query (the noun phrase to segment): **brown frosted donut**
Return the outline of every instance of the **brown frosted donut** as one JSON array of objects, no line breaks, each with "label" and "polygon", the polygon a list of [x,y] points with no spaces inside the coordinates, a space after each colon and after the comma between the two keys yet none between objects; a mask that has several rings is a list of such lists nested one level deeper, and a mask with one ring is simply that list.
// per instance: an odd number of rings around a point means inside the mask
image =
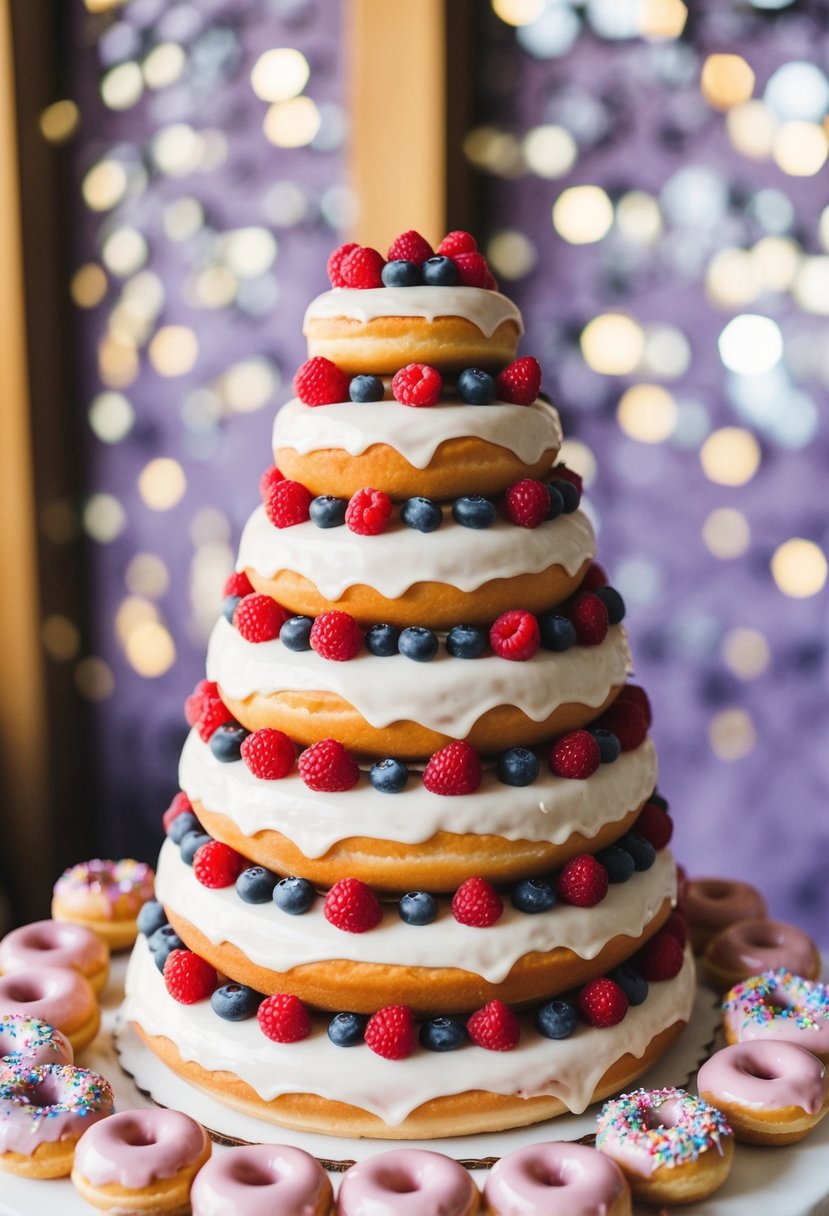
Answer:
[{"label": "brown frosted donut", "polygon": [[765,899],[759,891],[749,884],[727,878],[697,878],[687,882],[685,894],[691,939],[694,950],[698,953],[703,952],[710,940],[731,924],[740,921],[765,917],[767,909]]},{"label": "brown frosted donut", "polygon": [[471,367],[497,372],[515,359],[520,332],[517,322],[511,319],[503,320],[490,336],[486,336],[475,323],[461,316],[414,317],[382,316],[364,321],[342,316],[307,317],[304,328],[309,357],[322,356],[331,360],[348,376],[363,373],[378,375],[392,374],[412,361],[426,363],[444,373],[456,372]]}]

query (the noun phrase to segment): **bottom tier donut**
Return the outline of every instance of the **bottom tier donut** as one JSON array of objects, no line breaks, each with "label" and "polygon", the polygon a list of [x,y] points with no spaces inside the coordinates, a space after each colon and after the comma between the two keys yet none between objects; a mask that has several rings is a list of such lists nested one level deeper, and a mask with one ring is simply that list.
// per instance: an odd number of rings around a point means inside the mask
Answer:
[{"label": "bottom tier donut", "polygon": [[629,1009],[622,1022],[606,1029],[580,1025],[568,1039],[550,1040],[537,1033],[530,1013],[521,1015],[522,1039],[512,1051],[487,1051],[470,1043],[451,1053],[435,1053],[419,1047],[404,1060],[387,1060],[361,1044],[345,1049],[332,1044],[325,1031],[326,1019],[315,1020],[311,1036],[298,1043],[278,1044],[264,1037],[255,1018],[239,1022],[221,1020],[206,1000],[193,1005],[180,1005],[170,996],[144,940],[138,941],[128,968],[124,1014],[150,1048],[175,1072],[229,1105],[279,1125],[325,1134],[384,1139],[424,1139],[493,1131],[540,1122],[567,1111],[575,1112],[629,1085],[652,1065],[677,1037],[690,1017],[695,991],[695,970],[690,951],[675,979],[652,984],[645,1002]]}]

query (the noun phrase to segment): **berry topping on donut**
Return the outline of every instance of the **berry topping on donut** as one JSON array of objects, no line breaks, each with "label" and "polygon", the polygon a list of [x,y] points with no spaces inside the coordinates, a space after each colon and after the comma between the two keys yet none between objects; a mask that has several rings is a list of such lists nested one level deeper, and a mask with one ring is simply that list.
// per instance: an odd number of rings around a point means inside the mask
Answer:
[{"label": "berry topping on donut", "polygon": [[644,717],[648,728],[652,725],[653,717],[650,701],[644,689],[637,685],[626,684],[619,693],[615,704],[631,704],[638,708]]},{"label": "berry topping on donut", "polygon": [[284,479],[272,487],[265,502],[265,512],[272,525],[280,529],[295,526],[308,520],[310,516],[311,493],[306,487],[295,481]]},{"label": "berry topping on donut", "polygon": [[179,1003],[189,1005],[210,997],[218,984],[217,973],[209,963],[198,955],[188,949],[173,949],[164,963],[163,974],[165,985],[170,995]]},{"label": "berry topping on donut", "polygon": [[340,246],[329,255],[326,267],[330,282],[333,287],[345,287],[346,283],[342,273],[342,263],[351,252],[359,247],[357,243],[351,242]]},{"label": "berry topping on donut", "polygon": [[392,513],[392,504],[388,495],[383,492],[367,487],[356,492],[349,501],[345,516],[345,522],[350,531],[360,535],[377,535],[385,530]]},{"label": "berry topping on donut", "polygon": [[601,902],[607,894],[609,882],[608,871],[592,854],[581,854],[569,860],[560,873],[557,884],[557,895],[563,902],[580,907],[591,907]]},{"label": "berry topping on donut", "polygon": [[251,594],[255,591],[247,575],[244,571],[231,573],[226,580],[223,589],[223,597],[236,597],[241,598]]},{"label": "berry topping on donut", "polygon": [[490,1002],[472,1014],[467,1023],[467,1032],[473,1043],[486,1050],[502,1052],[509,1051],[516,1047],[521,1037],[521,1029],[517,1017],[507,1005],[497,999]]},{"label": "berry topping on donut", "polygon": [[241,759],[241,747],[248,734],[247,730],[237,722],[231,721],[220,725],[211,735],[209,744],[211,752],[220,763],[233,763]]},{"label": "berry topping on donut", "polygon": [[609,624],[609,616],[607,606],[595,593],[580,593],[567,607],[567,615],[575,627],[578,644],[588,646],[596,646],[601,644],[607,635]]},{"label": "berry topping on donut", "polygon": [[259,491],[262,501],[265,502],[274,486],[285,479],[283,474],[275,465],[271,465],[262,472],[259,482]]},{"label": "berry topping on donut", "polygon": [[[552,472],[553,479],[567,481],[577,490],[580,496],[583,492],[583,480],[580,474],[570,469],[565,463],[561,462],[553,467]],[[605,583],[607,580],[601,567],[594,562],[588,570],[588,574],[594,568],[603,578]]]},{"label": "berry topping on donut", "polygon": [[409,287],[421,285],[424,280],[423,273],[420,265],[415,262],[402,259],[396,259],[386,262],[382,272],[382,281],[384,286],[391,287]]},{"label": "berry topping on donut", "polygon": [[550,767],[553,774],[562,778],[583,780],[588,778],[599,768],[601,761],[601,753],[596,739],[586,730],[577,730],[562,736],[552,746],[549,759]]},{"label": "berry topping on donut", "polygon": [[444,237],[437,247],[436,252],[447,257],[455,257],[460,253],[477,252],[477,241],[473,235],[463,230],[453,230]]},{"label": "berry topping on donut", "polygon": [[285,610],[266,594],[252,593],[243,597],[236,606],[233,616],[233,623],[243,638],[252,643],[260,643],[272,640],[278,637],[281,628],[288,616]]},{"label": "berry topping on donut", "polygon": [[500,918],[504,909],[503,901],[498,893],[490,883],[479,877],[470,877],[464,881],[454,894],[451,905],[453,916],[460,923],[471,927],[484,928],[495,924]]},{"label": "berry topping on donut", "polygon": [[309,911],[316,899],[316,891],[309,881],[300,877],[288,876],[279,880],[273,889],[272,897],[275,905],[282,911],[290,915],[302,915]]},{"label": "berry topping on donut", "polygon": [[660,807],[649,800],[641,810],[632,830],[650,842],[657,851],[663,849],[670,842],[673,832],[673,822],[669,815]]},{"label": "berry topping on donut", "polygon": [[632,701],[618,699],[593,723],[596,727],[611,731],[618,739],[623,752],[635,750],[643,743],[647,735],[648,726],[646,717],[640,707]]},{"label": "berry topping on donut", "polygon": [[679,910],[673,910],[670,915],[664,926],[664,930],[674,936],[683,949],[687,943],[688,937],[688,924],[687,919]]},{"label": "berry topping on donut", "polygon": [[494,401],[497,395],[495,381],[490,374],[479,368],[467,368],[460,373],[457,379],[456,385],[458,397],[467,404],[476,405],[487,405]]},{"label": "berry topping on donut", "polygon": [[537,398],[541,385],[541,366],[533,356],[525,356],[517,359],[501,372],[496,379],[496,384],[499,400],[509,403],[524,405],[532,404]]},{"label": "berry topping on donut", "polygon": [[381,905],[372,891],[366,884],[357,878],[349,877],[340,880],[333,885],[326,895],[323,909],[326,919],[337,928],[345,932],[360,934],[375,928],[381,922],[383,914]]},{"label": "berry topping on donut", "polygon": [[202,845],[196,852],[193,862],[194,875],[201,885],[213,889],[220,889],[234,885],[237,879],[247,865],[247,861],[244,857],[229,846],[216,839]]},{"label": "berry topping on donut", "polygon": [[538,621],[534,615],[523,609],[515,609],[502,614],[491,627],[489,635],[490,644],[495,654],[502,658],[513,661],[526,661],[536,653],[540,644],[540,631]]},{"label": "berry topping on donut", "polygon": [[309,406],[318,406],[348,401],[350,378],[330,360],[321,356],[315,356],[301,365],[293,379],[293,390],[302,403]]},{"label": "berry topping on donut", "polygon": [[258,1007],[257,1016],[259,1026],[265,1036],[275,1042],[287,1044],[297,1042],[307,1038],[311,1030],[310,1018],[307,1010],[299,998],[292,994],[278,993],[265,998]]},{"label": "berry topping on donut", "polygon": [[363,636],[354,618],[348,613],[338,610],[332,610],[323,613],[315,620],[310,632],[309,640],[312,649],[323,658],[339,662],[352,660],[362,648]]},{"label": "berry topping on donut", "polygon": [[507,489],[505,497],[505,509],[507,517],[512,523],[525,528],[534,529],[547,519],[550,511],[550,493],[544,482],[535,479],[525,478],[513,484]]},{"label": "berry topping on donut", "polygon": [[422,363],[410,363],[395,373],[391,385],[393,397],[402,404],[414,407],[427,407],[435,405],[440,399],[443,387],[441,374],[434,368]]},{"label": "berry topping on donut", "polygon": [[607,609],[609,622],[612,626],[621,623],[625,616],[626,610],[623,598],[617,590],[609,585],[596,589],[595,593],[602,601]]},{"label": "berry topping on donut", "polygon": [[168,807],[163,814],[162,820],[162,824],[165,834],[168,832],[173,822],[179,815],[187,813],[192,814],[192,806],[189,798],[183,791],[179,791],[174,797]]},{"label": "berry topping on donut", "polygon": [[480,787],[482,776],[482,768],[480,758],[474,747],[465,741],[459,740],[448,744],[434,753],[428,762],[423,774],[423,783],[426,789],[435,794],[454,796],[472,794]]},{"label": "berry topping on donut", "polygon": [[638,951],[634,959],[634,965],[648,981],[656,982],[673,979],[681,970],[684,959],[684,950],[674,934],[665,928],[659,932]]},{"label": "berry topping on donut", "polygon": [[353,377],[349,384],[349,397],[351,401],[359,403],[382,401],[385,392],[383,382],[378,376],[362,374]]},{"label": "berry topping on donut", "polygon": [[589,565],[581,584],[581,590],[585,592],[592,592],[608,584],[608,578],[606,572],[599,563],[593,562]]},{"label": "berry topping on donut", "polygon": [[243,742],[241,748],[241,756],[250,772],[256,777],[266,780],[276,780],[286,777],[293,767],[296,759],[296,747],[284,732],[271,728],[265,727],[251,733]]},{"label": "berry topping on donut", "polygon": [[320,792],[340,792],[352,788],[359,779],[359,767],[340,742],[329,738],[310,745],[299,755],[298,767],[301,778],[310,789]]},{"label": "berry topping on donut", "polygon": [[[395,238],[389,247],[387,254],[387,261],[400,260],[410,261],[419,264],[434,256],[434,250],[427,240],[415,230],[408,230]],[[444,249],[438,252],[445,253]]]},{"label": "berry topping on donut", "polygon": [[620,1023],[626,1015],[629,1005],[629,1001],[622,987],[608,977],[599,977],[589,982],[579,991],[577,1001],[582,1017],[591,1025],[598,1028],[606,1028]]},{"label": "berry topping on donut", "polygon": [[365,1042],[374,1053],[388,1060],[400,1060],[410,1056],[415,1044],[415,1024],[411,1009],[404,1005],[390,1005],[380,1009],[370,1017],[365,1030]]},{"label": "berry topping on donut", "polygon": [[339,264],[339,276],[342,280],[341,286],[354,289],[370,289],[382,287],[382,272],[385,262],[381,254],[374,248],[356,246],[345,255]]},{"label": "berry topping on donut", "polygon": [[455,286],[459,281],[459,272],[455,263],[451,258],[443,256],[435,256],[426,260],[421,267],[423,282],[431,286]]},{"label": "berry topping on donut", "polygon": [[232,715],[221,699],[217,683],[203,679],[196,686],[193,692],[185,701],[185,716],[188,724],[196,729],[203,742],[208,742],[211,736],[220,725],[232,720]]},{"label": "berry topping on donut", "polygon": [[490,290],[497,290],[496,282],[483,255],[476,251],[465,251],[451,256],[457,270],[459,284],[466,287],[475,287]]}]

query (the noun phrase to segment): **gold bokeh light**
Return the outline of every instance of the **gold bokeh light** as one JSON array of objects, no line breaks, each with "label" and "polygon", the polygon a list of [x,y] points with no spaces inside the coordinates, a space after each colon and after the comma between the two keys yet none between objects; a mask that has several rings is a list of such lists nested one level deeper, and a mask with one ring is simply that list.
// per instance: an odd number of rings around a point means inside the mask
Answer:
[{"label": "gold bokeh light", "polygon": [[751,98],[755,81],[755,75],[749,64],[739,54],[715,53],[707,56],[702,69],[700,85],[703,96],[711,107],[724,111]]},{"label": "gold bokeh light", "polygon": [[306,57],[297,49],[284,47],[271,49],[261,54],[251,70],[251,85],[255,94],[263,101],[274,102],[289,100],[301,94],[310,77],[310,69]]},{"label": "gold bokeh light", "polygon": [[747,519],[741,511],[733,508],[717,508],[710,513],[703,524],[702,533],[703,540],[712,555],[722,560],[733,559],[743,555],[748,550],[751,540],[751,530]]},{"label": "gold bokeh light", "polygon": [[627,435],[641,443],[654,444],[664,442],[674,431],[678,418],[677,402],[665,388],[654,384],[639,384],[630,387],[622,396],[617,406],[617,417],[620,428]]},{"label": "gold bokeh light", "polygon": [[187,484],[185,473],[178,461],[169,457],[158,457],[150,461],[141,472],[138,479],[139,492],[146,505],[154,510],[161,511],[168,510],[176,506],[186,492]]},{"label": "gold bokeh light", "polygon": [[712,750],[719,759],[727,761],[737,761],[751,753],[757,742],[756,730],[749,714],[741,708],[727,708],[714,715],[709,725],[709,740]]},{"label": "gold bokeh light", "polygon": [[643,331],[636,321],[623,313],[607,313],[595,317],[585,326],[580,339],[581,350],[586,363],[593,370],[604,375],[626,375],[634,371],[642,358],[645,340]]},{"label": "gold bokeh light", "polygon": [[776,132],[773,143],[772,154],[775,162],[781,170],[791,176],[806,177],[816,175],[823,167],[829,154],[829,141],[823,128],[815,123],[798,120],[792,120],[781,125]]},{"label": "gold bokeh light", "polygon": [[300,96],[292,99],[271,104],[264,118],[263,128],[266,138],[277,147],[294,148],[305,146],[312,142],[319,130],[321,122],[321,115],[315,102],[307,96]]},{"label": "gold bokeh light", "polygon": [[725,427],[711,433],[704,442],[700,450],[700,460],[706,477],[714,483],[729,486],[742,486],[751,480],[758,470],[761,459],[761,449],[756,437],[747,429],[736,427]]},{"label": "gold bokeh light", "polygon": [[157,330],[148,347],[148,353],[150,361],[157,372],[164,377],[175,377],[186,374],[195,366],[199,352],[198,339],[191,328],[179,325],[166,325]]},{"label": "gold bokeh light", "polygon": [[821,548],[812,541],[802,538],[791,538],[778,547],[771,558],[771,573],[780,591],[785,595],[792,598],[808,598],[819,593],[827,582],[827,560]]},{"label": "gold bokeh light", "polygon": [[552,208],[552,218],[555,229],[563,239],[572,244],[586,244],[598,242],[606,235],[613,223],[613,207],[607,193],[600,187],[591,185],[569,187],[561,193]]},{"label": "gold bokeh light", "polygon": [[727,667],[740,679],[748,681],[759,677],[768,667],[771,660],[771,652],[768,642],[762,633],[752,628],[739,627],[729,630],[723,640],[721,650],[723,660]]},{"label": "gold bokeh light", "polygon": [[73,301],[79,308],[94,308],[101,302],[106,294],[108,283],[106,274],[101,266],[94,263],[87,263],[77,268],[70,281],[70,294]]}]

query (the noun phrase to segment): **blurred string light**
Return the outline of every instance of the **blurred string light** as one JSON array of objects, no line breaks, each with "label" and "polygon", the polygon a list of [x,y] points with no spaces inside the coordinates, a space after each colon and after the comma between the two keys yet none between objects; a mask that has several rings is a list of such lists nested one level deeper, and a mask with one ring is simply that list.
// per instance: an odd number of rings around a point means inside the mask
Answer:
[{"label": "blurred string light", "polygon": [[170,584],[169,572],[162,558],[156,554],[145,552],[138,552],[131,559],[124,574],[124,581],[128,590],[135,596],[145,596],[151,599],[157,599],[166,593]]},{"label": "blurred string light", "polygon": [[779,326],[771,317],[754,314],[741,314],[730,321],[721,332],[718,341],[718,348],[723,364],[731,371],[746,375],[767,372],[779,362],[783,354],[783,339]]},{"label": "blurred string light", "polygon": [[310,69],[307,59],[298,49],[284,47],[269,49],[258,58],[251,71],[251,85],[257,97],[268,102],[284,101],[298,96],[304,89],[310,77]]},{"label": "blurred string light", "polygon": [[792,598],[807,598],[818,594],[825,586],[827,579],[827,559],[819,546],[810,540],[799,538],[793,538],[778,546],[771,559],[771,572],[776,585],[782,593]]},{"label": "blurred string light", "polygon": [[752,68],[740,55],[716,53],[708,56],[703,64],[700,82],[701,93],[709,104],[717,109],[725,111],[740,103],[748,100],[752,96],[755,78]]},{"label": "blurred string light", "polygon": [[310,97],[300,96],[288,100],[275,102],[270,105],[263,122],[263,130],[266,137],[273,145],[284,148],[297,148],[312,143],[320,128],[321,120],[320,112],[316,104]]},{"label": "blurred string light", "polygon": [[142,470],[138,479],[138,490],[146,505],[153,510],[166,511],[176,506],[186,492],[187,484],[185,473],[179,462],[169,457],[158,457],[150,461]]},{"label": "blurred string light", "polygon": [[594,371],[604,375],[613,376],[627,375],[634,371],[641,359],[644,351],[645,340],[642,328],[635,320],[623,313],[606,313],[593,318],[583,329],[580,340],[581,350],[586,363]]},{"label": "blurred string light", "polygon": [[555,229],[562,238],[572,244],[585,244],[600,241],[609,231],[614,219],[614,212],[609,196],[602,188],[591,185],[569,187],[560,194],[553,205],[552,218]]},{"label": "blurred string light", "polygon": [[66,617],[60,614],[53,614],[44,619],[41,628],[41,638],[46,653],[54,660],[63,662],[68,661],[76,657],[80,649],[81,640],[79,631],[76,625]]},{"label": "blurred string light", "polygon": [[73,301],[78,307],[86,309],[96,307],[105,297],[108,285],[107,277],[103,269],[95,263],[87,263],[77,268],[70,281],[70,294]]},{"label": "blurred string light", "polygon": [[675,399],[666,389],[654,384],[639,384],[631,387],[622,395],[617,408],[617,418],[620,427],[625,434],[641,443],[656,444],[664,441],[674,432],[678,418],[678,409]]},{"label": "blurred string light", "polygon": [[751,680],[760,676],[769,666],[771,659],[771,652],[768,642],[762,632],[752,628],[738,627],[728,631],[724,637],[721,648],[722,658],[727,668],[741,680]]},{"label": "blurred string light", "polygon": [[134,424],[135,416],[133,407],[128,398],[121,393],[113,391],[106,391],[96,395],[89,407],[88,415],[90,427],[98,439],[105,443],[114,444],[121,442],[128,435]]},{"label": "blurred string light", "polygon": [[727,761],[736,761],[744,758],[753,751],[757,741],[756,729],[749,713],[745,709],[735,707],[722,710],[711,719],[709,726],[709,742],[714,753],[719,759]]},{"label": "blurred string light", "polygon": [[748,521],[742,512],[733,508],[717,508],[710,513],[703,524],[702,533],[703,540],[712,555],[722,560],[736,559],[748,551],[751,541],[751,531]]},{"label": "blurred string light", "polygon": [[704,473],[709,480],[717,484],[729,486],[741,486],[750,481],[758,470],[761,460],[761,452],[759,444],[753,433],[743,428],[735,427],[724,427],[711,433],[705,440],[700,449],[700,459]]},{"label": "blurred string light", "polygon": [[552,179],[563,176],[570,171],[578,158],[578,147],[574,138],[566,128],[558,124],[543,124],[535,127],[528,131],[522,142],[523,157],[528,168],[539,177]]},{"label": "blurred string light", "polygon": [[59,144],[71,138],[77,131],[80,121],[80,112],[75,102],[69,99],[61,99],[46,107],[41,113],[39,120],[39,126],[42,134],[50,143]]},{"label": "blurred string light", "polygon": [[102,658],[95,656],[90,656],[80,660],[75,667],[74,680],[79,693],[86,699],[93,702],[99,702],[108,699],[115,690],[115,683],[114,676],[110,667]]}]

